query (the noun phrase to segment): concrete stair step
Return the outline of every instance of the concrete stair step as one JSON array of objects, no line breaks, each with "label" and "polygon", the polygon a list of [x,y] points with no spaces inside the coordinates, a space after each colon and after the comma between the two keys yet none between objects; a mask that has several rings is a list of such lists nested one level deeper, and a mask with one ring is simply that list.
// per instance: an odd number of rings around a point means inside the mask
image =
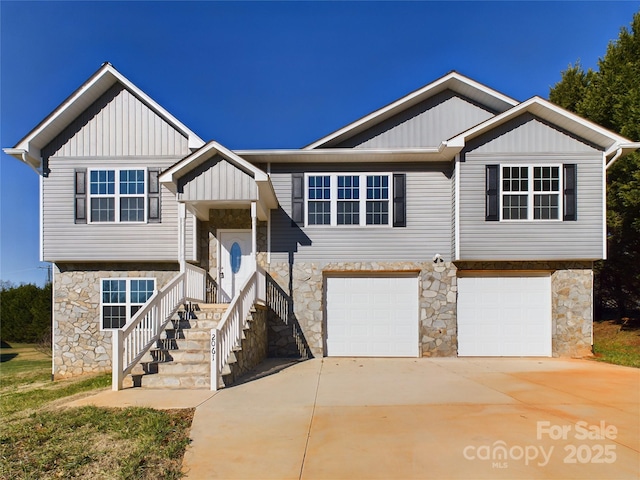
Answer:
[{"label": "concrete stair step", "polygon": [[190,320],[172,320],[168,323],[167,328],[169,329],[178,330],[201,329],[209,329],[217,327],[221,319],[216,320],[210,319],[192,319]]},{"label": "concrete stair step", "polygon": [[210,362],[210,354],[209,350],[185,350],[180,349],[176,350],[156,350],[157,354],[152,354],[157,358],[153,358],[158,362],[162,363],[169,362],[186,362],[190,363],[205,362]]},{"label": "concrete stair step", "polygon": [[166,329],[161,333],[160,338],[163,339],[190,340],[209,340],[211,333],[211,329],[199,328],[193,328],[189,329]]},{"label": "concrete stair step", "polygon": [[149,364],[151,366],[156,365],[158,373],[168,375],[179,375],[183,374],[192,375],[208,375],[210,372],[210,362],[190,362],[186,361],[178,362],[172,361],[172,362]]},{"label": "concrete stair step", "polygon": [[134,383],[144,388],[178,389],[210,389],[210,381],[208,375],[175,375],[158,373],[160,374],[144,375],[134,380]]},{"label": "concrete stair step", "polygon": [[173,350],[207,350],[208,352],[210,342],[208,336],[207,338],[197,339],[166,339],[168,338],[161,339],[156,342],[158,349]]}]

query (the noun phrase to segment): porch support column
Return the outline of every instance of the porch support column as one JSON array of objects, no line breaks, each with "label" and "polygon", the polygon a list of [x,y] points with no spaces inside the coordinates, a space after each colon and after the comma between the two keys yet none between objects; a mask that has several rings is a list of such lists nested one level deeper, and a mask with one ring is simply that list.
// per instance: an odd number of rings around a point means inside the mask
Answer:
[{"label": "porch support column", "polygon": [[254,265],[257,265],[257,206],[256,202],[251,202],[251,213],[252,235],[252,254]]},{"label": "porch support column", "polygon": [[178,204],[178,251],[178,258],[180,266],[180,271],[183,272],[186,270],[185,247],[186,227],[186,204],[182,202]]}]

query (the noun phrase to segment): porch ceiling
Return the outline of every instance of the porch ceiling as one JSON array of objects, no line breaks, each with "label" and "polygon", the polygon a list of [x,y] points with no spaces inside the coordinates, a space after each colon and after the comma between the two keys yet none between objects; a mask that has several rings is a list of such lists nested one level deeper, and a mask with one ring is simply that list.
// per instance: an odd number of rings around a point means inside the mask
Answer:
[{"label": "porch ceiling", "polygon": [[[185,202],[188,210],[189,210],[201,221],[209,221],[209,211],[212,209],[242,209],[247,210],[251,208],[251,201],[218,201],[204,200],[202,201]],[[258,220],[263,221],[267,221],[269,216],[269,208],[265,208],[263,204],[256,202],[256,211]]]}]

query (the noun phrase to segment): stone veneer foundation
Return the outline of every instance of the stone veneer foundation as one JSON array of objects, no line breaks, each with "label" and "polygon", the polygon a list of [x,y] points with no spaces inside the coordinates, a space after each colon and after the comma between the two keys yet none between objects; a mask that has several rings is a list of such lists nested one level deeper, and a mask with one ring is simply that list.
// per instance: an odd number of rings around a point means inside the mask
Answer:
[{"label": "stone veneer foundation", "polygon": [[324,315],[324,281],[326,276],[348,273],[415,272],[419,279],[419,315],[420,327],[419,350],[422,356],[446,357],[457,356],[457,271],[519,271],[525,274],[529,271],[547,271],[551,273],[552,295],[552,353],[554,357],[581,357],[591,355],[593,310],[592,305],[593,271],[591,262],[455,262],[447,262],[435,264],[431,262],[343,262],[322,264],[298,262],[292,265],[286,263],[270,264],[269,273],[285,292],[289,292],[292,298],[295,319],[300,326],[312,354],[319,357],[325,354],[326,322]]},{"label": "stone veneer foundation", "polygon": [[[415,273],[419,280],[419,351],[422,356],[448,357],[457,356],[457,271],[547,271],[551,273],[552,287],[552,352],[555,357],[579,357],[591,355],[593,310],[592,305],[593,271],[591,262],[446,262],[435,264],[431,262],[342,262],[321,264],[297,262],[265,265],[273,279],[293,302],[293,323],[303,336],[303,346],[311,355],[321,356],[325,354],[326,322],[324,315],[324,285],[326,276],[353,273]],[[156,277],[158,290],[178,273],[178,264],[56,264],[54,268],[54,378],[111,371],[111,332],[100,330],[100,279],[120,277]],[[201,231],[209,252],[217,252],[215,233],[218,228],[245,228],[248,217],[247,210],[212,211],[210,220]],[[269,338],[270,345],[280,343],[291,353],[291,343],[297,343],[299,352],[301,339],[297,338],[292,342]],[[215,271],[216,255],[207,252],[203,266]],[[265,225],[259,225],[259,251],[263,253],[266,242]],[[288,328],[270,329],[270,335],[287,334]],[[267,255],[259,253],[259,262],[264,265]]]},{"label": "stone veneer foundation", "polygon": [[160,289],[172,279],[179,271],[179,264],[54,264],[53,291],[53,375],[55,379],[91,373],[111,372],[111,330],[101,330],[100,297],[100,280],[107,278],[156,278],[156,288]]},{"label": "stone veneer foundation", "polygon": [[288,263],[270,264],[269,273],[285,292],[292,290],[294,316],[301,328],[311,352],[314,356],[321,356],[325,353],[326,323],[324,317],[324,280],[326,276],[345,273],[382,272],[401,273],[414,272],[419,278],[420,338],[415,340],[419,343],[421,356],[455,356],[457,351],[456,310],[457,287],[455,266],[448,262],[436,264],[429,262],[342,262],[321,264],[296,262],[292,267]]}]

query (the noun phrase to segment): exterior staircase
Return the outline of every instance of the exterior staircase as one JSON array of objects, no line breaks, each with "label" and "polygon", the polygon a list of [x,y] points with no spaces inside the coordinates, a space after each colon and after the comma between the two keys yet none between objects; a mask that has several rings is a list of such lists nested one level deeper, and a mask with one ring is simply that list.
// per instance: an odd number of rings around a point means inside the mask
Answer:
[{"label": "exterior staircase", "polygon": [[[200,304],[184,305],[178,310],[161,335],[154,348],[150,349],[131,373],[131,386],[155,389],[210,389],[211,365],[211,329],[216,328],[222,319],[229,306],[228,304]],[[253,326],[257,306],[250,310],[247,324],[242,336],[241,344],[231,352],[218,383],[218,387],[229,385],[253,366],[249,357],[255,356],[254,347],[250,331]]]},{"label": "exterior staircase", "polygon": [[229,306],[225,304],[192,304],[181,307],[176,313],[163,332],[155,347],[148,351],[132,372],[133,385],[147,388],[170,389],[210,389],[210,337],[211,329],[217,326]]}]

